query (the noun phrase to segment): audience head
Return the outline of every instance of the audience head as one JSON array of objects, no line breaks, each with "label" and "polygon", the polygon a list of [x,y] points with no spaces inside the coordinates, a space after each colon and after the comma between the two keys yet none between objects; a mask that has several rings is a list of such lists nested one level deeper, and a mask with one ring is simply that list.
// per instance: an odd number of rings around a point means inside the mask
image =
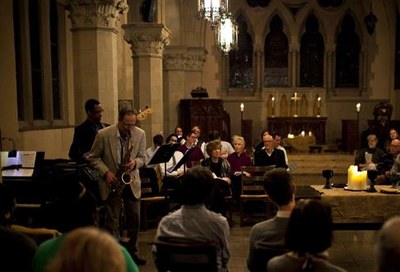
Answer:
[{"label": "audience head", "polygon": [[181,194],[182,204],[187,205],[195,205],[204,203],[210,195],[212,187],[213,179],[211,171],[207,168],[200,166],[195,166],[195,167],[188,169],[186,173],[182,176],[181,185]]},{"label": "audience head", "polygon": [[156,146],[157,147],[162,145],[164,140],[164,139],[163,135],[159,134],[157,134],[153,136],[153,142],[154,146]]},{"label": "audience head", "polygon": [[222,149],[221,142],[218,140],[213,140],[209,142],[208,142],[206,147],[206,151],[209,156],[212,157],[220,157],[221,147]]},{"label": "audience head", "polygon": [[77,229],[67,234],[61,246],[59,251],[46,270],[48,272],[110,272],[126,272],[126,265],[124,256],[117,241],[109,234],[93,227],[86,227]]},{"label": "audience head", "polygon": [[379,232],[378,236],[377,247],[377,254],[378,272],[389,272],[400,271],[400,232],[399,234],[400,226],[400,216],[395,216],[386,221]]},{"label": "audience head", "polygon": [[375,134],[371,134],[367,136],[368,146],[371,149],[375,149],[377,147],[378,139],[376,135]]},{"label": "audience head", "polygon": [[265,135],[269,135],[269,133],[267,129],[263,129],[265,130],[262,130],[261,135],[261,140],[263,140],[263,138]]},{"label": "audience head", "polygon": [[100,122],[101,120],[103,110],[104,111],[99,101],[95,99],[88,99],[85,103],[85,109],[88,119],[93,120],[91,121]]},{"label": "audience head", "polygon": [[287,170],[283,168],[276,168],[267,172],[264,176],[264,187],[270,199],[278,206],[282,206],[287,205],[292,202],[294,202],[295,186],[293,182],[293,178],[291,174]]},{"label": "audience head", "polygon": [[193,127],[191,131],[195,132],[198,138],[201,136],[201,128],[200,127],[196,125],[196,126]]},{"label": "audience head", "polygon": [[178,125],[175,129],[175,134],[178,136],[182,136],[183,135],[183,131],[181,127],[179,126]]},{"label": "audience head", "polygon": [[187,144],[191,146],[195,144],[198,138],[198,137],[195,131],[191,130],[193,131],[188,132],[186,138]]},{"label": "audience head", "polygon": [[173,133],[169,135],[168,136],[166,139],[166,143],[169,144],[169,143],[174,144],[178,142],[178,135],[174,133]]},{"label": "audience head", "polygon": [[333,237],[333,225],[331,211],[331,207],[326,203],[320,200],[299,200],[292,212],[288,223],[286,235],[286,247],[290,250],[295,252],[301,256],[305,255],[306,253],[313,254],[321,253],[329,248],[331,245]]},{"label": "audience head", "polygon": [[232,141],[235,152],[239,154],[243,153],[245,148],[245,141],[243,137],[241,136],[234,136]]},{"label": "audience head", "polygon": [[94,226],[97,222],[97,217],[96,208],[97,206],[95,197],[80,183],[74,182],[70,182],[70,184],[65,184],[64,189],[64,194],[54,203],[53,214],[56,224],[54,227],[61,232],[67,232],[80,227],[87,226]]},{"label": "audience head", "polygon": [[391,128],[389,132],[389,135],[391,140],[398,139],[399,139],[399,134],[397,130],[398,129],[392,128]]},{"label": "audience head", "polygon": [[217,140],[221,140],[220,137],[220,135],[218,131],[214,130],[215,131],[211,131],[208,136],[208,140],[210,141]]},{"label": "audience head", "polygon": [[400,153],[400,140],[398,139],[394,139],[391,141],[390,148],[390,152],[392,155],[396,155]]},{"label": "audience head", "polygon": [[277,147],[281,145],[281,135],[277,133],[274,133],[273,135],[274,143],[274,147]]},{"label": "audience head", "polygon": [[263,140],[264,146],[267,151],[271,151],[274,147],[274,141],[272,136],[268,134],[267,134],[263,136]]},{"label": "audience head", "polygon": [[7,227],[11,226],[13,212],[15,208],[15,197],[14,193],[11,188],[8,187],[0,183],[0,226]]}]

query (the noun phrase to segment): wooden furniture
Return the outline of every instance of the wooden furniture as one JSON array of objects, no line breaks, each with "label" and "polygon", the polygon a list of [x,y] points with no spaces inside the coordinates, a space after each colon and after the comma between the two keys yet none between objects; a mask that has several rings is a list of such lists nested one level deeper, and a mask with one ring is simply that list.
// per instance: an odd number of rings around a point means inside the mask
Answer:
[{"label": "wooden furniture", "polygon": [[400,215],[400,194],[388,194],[380,193],[380,190],[391,186],[379,185],[374,186],[379,191],[375,193],[370,193],[363,191],[349,191],[342,188],[322,189],[323,185],[313,185],[311,186],[321,193],[322,200],[326,201],[331,204],[332,209],[333,223],[339,228],[348,228],[352,229],[357,228],[363,228],[367,229],[372,228],[378,228],[389,218],[395,215]]},{"label": "wooden furniture", "polygon": [[[263,186],[263,180],[265,172],[274,168],[270,166],[244,166],[241,168],[242,174],[242,192],[240,196],[240,226],[243,226],[248,219],[260,217],[265,220],[268,216],[268,212],[271,204]],[[254,214],[255,207],[246,207],[246,204],[257,205],[256,209],[261,207],[262,211],[261,210],[258,216],[255,212]]]},{"label": "wooden furniture", "polygon": [[171,272],[192,271],[196,272],[205,271],[216,272],[218,271],[217,256],[217,246],[213,243],[186,242],[164,241],[157,240],[154,244],[156,248],[156,254],[155,261],[158,272],[165,272],[169,271]]},{"label": "wooden furniture", "polygon": [[179,106],[180,110],[180,118],[179,123],[182,127],[185,133],[189,132],[193,126],[198,125],[201,129],[201,139],[206,139],[209,132],[215,130],[219,132],[222,140],[230,141],[230,116],[224,109],[222,100],[218,99],[182,99]]},{"label": "wooden furniture", "polygon": [[358,149],[360,143],[359,142],[359,130],[357,120],[342,120],[342,150],[352,152],[356,149]]},{"label": "wooden furniture", "polygon": [[168,203],[166,197],[163,195],[158,194],[158,189],[154,189],[158,187],[158,179],[154,168],[140,168],[141,188],[141,218],[141,230],[146,231],[150,223],[158,223],[161,218],[168,213],[169,209]]},{"label": "wooden furniture", "polygon": [[267,124],[268,130],[271,134],[275,132],[281,134],[284,138],[290,133],[295,135],[299,135],[303,130],[307,135],[311,131],[316,139],[316,144],[324,144],[326,141],[326,117],[267,117]]}]

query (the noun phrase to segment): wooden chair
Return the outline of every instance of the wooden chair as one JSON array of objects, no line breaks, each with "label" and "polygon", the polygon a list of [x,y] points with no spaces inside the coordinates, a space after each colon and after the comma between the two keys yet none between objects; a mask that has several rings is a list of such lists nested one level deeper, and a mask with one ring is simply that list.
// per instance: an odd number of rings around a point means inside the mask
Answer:
[{"label": "wooden chair", "polygon": [[[267,218],[270,205],[270,202],[264,188],[263,184],[263,180],[265,172],[273,169],[275,166],[244,166],[241,168],[242,172],[242,192],[240,196],[240,226],[244,225],[246,220],[252,217],[252,213],[246,213],[245,206],[248,202],[260,203],[265,207],[264,212],[263,219]],[[250,176],[246,176],[247,172]]]},{"label": "wooden chair", "polygon": [[218,271],[217,256],[217,246],[213,243],[196,243],[170,242],[157,240],[154,244],[156,248],[155,263],[159,272],[184,272],[188,271],[195,272],[205,271],[210,272],[214,272]]},{"label": "wooden chair", "polygon": [[248,267],[249,271],[254,272],[267,272],[267,265],[268,261],[274,257],[284,254],[288,251],[286,249],[280,248],[266,247],[260,244],[261,243],[256,243],[254,246],[253,258],[251,262],[252,263],[248,263]]},{"label": "wooden chair", "polygon": [[[141,186],[141,229],[145,232],[148,228],[149,223],[157,223],[164,215],[168,213],[169,209],[168,204],[164,195],[159,195],[158,184],[158,180],[157,175],[155,169],[151,168],[140,168]],[[149,215],[152,213],[153,216]]]}]

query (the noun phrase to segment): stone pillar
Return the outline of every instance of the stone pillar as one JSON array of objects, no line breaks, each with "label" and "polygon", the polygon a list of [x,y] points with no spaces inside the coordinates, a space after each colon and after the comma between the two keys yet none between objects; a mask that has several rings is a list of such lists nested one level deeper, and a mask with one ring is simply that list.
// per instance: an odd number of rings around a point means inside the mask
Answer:
[{"label": "stone pillar", "polygon": [[289,86],[293,88],[299,86],[299,78],[298,76],[300,67],[299,64],[299,44],[293,44],[295,45],[291,45],[289,49],[290,54],[289,63],[289,67],[291,67],[291,71],[289,71]]},{"label": "stone pillar", "polygon": [[165,46],[168,45],[170,32],[163,24],[151,23],[133,23],[122,26],[125,31],[124,39],[131,45],[133,59],[134,81],[134,104],[135,108],[140,109],[147,106],[153,109],[152,114],[139,125],[146,131],[148,145],[152,142],[152,136],[164,130],[164,114],[165,110],[163,104],[163,51]]},{"label": "stone pillar", "polygon": [[86,118],[86,114],[84,110],[84,103],[89,98],[95,98],[99,100],[105,110],[103,121],[109,123],[115,123],[118,116],[118,97],[117,74],[117,41],[118,25],[120,14],[128,12],[128,6],[125,0],[65,0],[65,8],[70,12],[69,16],[72,26],[74,74],[75,108],[76,123],[79,123]]},{"label": "stone pillar", "polygon": [[164,127],[166,131],[171,132],[173,131],[176,125],[181,125],[179,122],[179,106],[178,104],[180,99],[189,97],[191,90],[202,86],[201,77],[202,70],[206,59],[206,49],[199,47],[167,47],[164,54],[164,104]]},{"label": "stone pillar", "polygon": [[334,85],[336,72],[335,65],[335,48],[333,47],[331,48],[327,48],[326,51],[326,62],[325,66],[326,74],[325,86],[327,97],[333,97],[335,94],[335,87]]}]

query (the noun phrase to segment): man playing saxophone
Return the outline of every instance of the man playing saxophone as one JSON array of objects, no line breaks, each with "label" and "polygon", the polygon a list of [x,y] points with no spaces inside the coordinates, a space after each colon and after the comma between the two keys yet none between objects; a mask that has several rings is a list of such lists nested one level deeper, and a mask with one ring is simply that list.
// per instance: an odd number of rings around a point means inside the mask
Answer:
[{"label": "man playing saxophone", "polygon": [[[117,124],[112,125],[99,131],[96,137],[90,152],[90,163],[99,173],[100,178],[99,183],[100,198],[104,201],[105,211],[105,228],[118,238],[120,237],[120,230],[119,226],[121,210],[123,204],[126,218],[127,233],[129,240],[127,247],[133,258],[138,265],[142,265],[147,262],[137,254],[137,240],[140,223],[140,207],[141,183],[138,169],[145,165],[146,136],[143,130],[135,126],[137,118],[136,111],[129,109],[122,109],[119,113]],[[128,174],[130,177],[128,184],[123,183],[120,176]]]}]

